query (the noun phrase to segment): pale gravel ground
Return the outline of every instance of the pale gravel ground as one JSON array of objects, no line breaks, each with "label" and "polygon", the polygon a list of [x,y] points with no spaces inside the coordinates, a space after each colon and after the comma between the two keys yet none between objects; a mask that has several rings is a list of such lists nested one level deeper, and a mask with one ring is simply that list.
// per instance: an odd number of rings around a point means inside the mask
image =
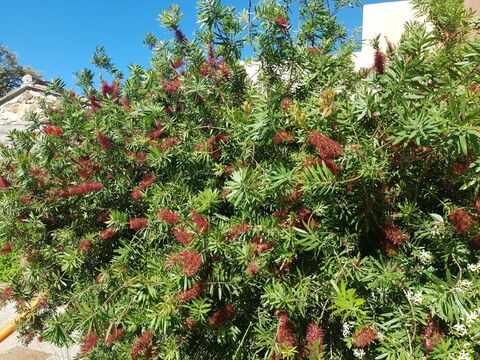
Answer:
[{"label": "pale gravel ground", "polygon": [[[75,346],[70,348],[59,348],[47,343],[41,342],[35,340],[24,350],[20,349],[24,347],[14,332],[10,337],[0,344],[0,360],[8,360],[12,359],[19,360],[25,359],[26,360],[70,360],[74,359],[75,354],[79,352],[79,347]],[[0,310],[0,327],[1,327],[16,317],[16,313],[13,304],[9,304]],[[45,353],[47,357],[43,356]]]}]

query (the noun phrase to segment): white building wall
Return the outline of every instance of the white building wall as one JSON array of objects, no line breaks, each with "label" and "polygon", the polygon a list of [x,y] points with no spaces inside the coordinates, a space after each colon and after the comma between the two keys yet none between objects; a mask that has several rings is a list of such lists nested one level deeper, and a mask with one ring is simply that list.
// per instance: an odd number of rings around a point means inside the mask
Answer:
[{"label": "white building wall", "polygon": [[404,30],[404,26],[406,22],[414,20],[423,20],[416,16],[410,1],[391,1],[387,2],[364,5],[363,11],[362,34],[362,50],[356,54],[355,63],[356,69],[365,68],[369,68],[373,64],[374,50],[371,45],[371,40],[380,35],[380,46],[383,51],[387,46],[386,39],[394,44],[399,41]]}]

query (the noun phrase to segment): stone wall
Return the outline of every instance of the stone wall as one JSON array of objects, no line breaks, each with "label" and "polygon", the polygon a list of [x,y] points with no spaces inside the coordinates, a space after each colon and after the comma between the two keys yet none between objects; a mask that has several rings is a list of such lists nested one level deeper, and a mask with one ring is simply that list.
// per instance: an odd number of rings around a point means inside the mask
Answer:
[{"label": "stone wall", "polygon": [[28,88],[15,97],[0,105],[0,141],[5,143],[8,139],[8,133],[13,129],[18,129],[22,130],[26,128],[27,124],[26,120],[31,112],[36,113],[42,116],[42,111],[40,107],[41,100],[45,98],[48,102],[56,100],[55,96],[48,95],[46,98],[43,92],[36,89]]}]

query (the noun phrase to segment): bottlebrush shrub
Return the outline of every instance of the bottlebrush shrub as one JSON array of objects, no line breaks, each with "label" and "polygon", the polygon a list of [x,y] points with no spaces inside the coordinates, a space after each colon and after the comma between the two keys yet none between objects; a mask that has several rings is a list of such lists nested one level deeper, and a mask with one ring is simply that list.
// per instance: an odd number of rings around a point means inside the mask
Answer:
[{"label": "bottlebrush shrub", "polygon": [[[470,22],[464,10],[441,12],[441,18],[461,15],[462,20],[431,35],[422,24],[409,23],[400,43],[372,58],[372,68],[354,72],[351,57],[354,48],[322,1],[301,2],[300,23],[291,24],[289,2],[279,5],[269,1],[257,5],[251,23],[215,1],[199,1],[199,19],[203,27],[194,40],[181,31],[177,6],[162,13],[161,21],[174,35],[172,42],[159,42],[149,33],[146,43],[154,48],[150,70],[132,65],[130,77],[123,82],[102,47],[92,56],[93,63],[116,78],[95,87],[90,69],[77,73],[83,96],[63,90],[61,80],[51,84],[61,96],[58,105],[46,109],[48,119],[32,118],[28,131],[13,131],[11,147],[1,149],[0,235],[6,253],[13,246],[22,258],[22,265],[1,301],[15,301],[22,312],[37,294],[47,291],[49,295],[24,318],[20,330],[29,340],[36,336],[60,344],[80,342],[83,356],[92,359],[298,359],[302,358],[367,359],[476,358],[480,355],[480,204],[479,185],[480,41],[466,39]],[[260,70],[253,82],[239,60],[243,46],[250,44]],[[437,30],[438,6],[427,13]]]}]

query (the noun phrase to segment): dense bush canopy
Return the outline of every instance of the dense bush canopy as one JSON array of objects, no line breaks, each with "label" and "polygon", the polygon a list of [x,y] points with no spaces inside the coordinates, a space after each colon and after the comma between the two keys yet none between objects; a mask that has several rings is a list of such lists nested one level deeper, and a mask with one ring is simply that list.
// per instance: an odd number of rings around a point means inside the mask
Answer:
[{"label": "dense bush canopy", "polygon": [[[176,35],[172,42],[161,42],[148,33],[145,42],[154,49],[150,69],[132,66],[125,82],[102,48],[98,48],[91,61],[100,68],[101,86],[94,88],[94,73],[87,69],[76,73],[83,96],[64,90],[60,80],[53,81],[51,88],[62,95],[57,106],[46,106],[48,120],[32,117],[29,131],[11,133],[12,145],[1,150],[0,232],[5,250],[13,247],[23,256],[21,269],[1,299],[16,301],[21,311],[40,293],[43,300],[29,311],[21,330],[27,341],[36,336],[58,343],[82,342],[82,355],[92,359],[295,359],[299,358],[368,359],[475,359],[480,355],[480,273],[479,120],[480,43],[468,35],[475,25],[458,0],[449,0],[450,12],[442,11],[441,0],[415,1],[433,25],[428,32],[424,24],[409,23],[400,44],[376,51],[372,67],[355,73],[351,56],[355,47],[335,20],[336,9],[319,0],[300,1],[298,31],[291,28],[289,4],[265,1],[255,6],[255,16],[240,15],[216,1],[199,0],[201,31],[190,41],[179,28],[180,10],[173,6],[160,15],[161,22]],[[243,46],[250,47],[259,70],[253,82],[240,61]],[[104,80],[108,72],[116,79],[110,82]],[[353,2],[335,1],[339,7]]]}]

